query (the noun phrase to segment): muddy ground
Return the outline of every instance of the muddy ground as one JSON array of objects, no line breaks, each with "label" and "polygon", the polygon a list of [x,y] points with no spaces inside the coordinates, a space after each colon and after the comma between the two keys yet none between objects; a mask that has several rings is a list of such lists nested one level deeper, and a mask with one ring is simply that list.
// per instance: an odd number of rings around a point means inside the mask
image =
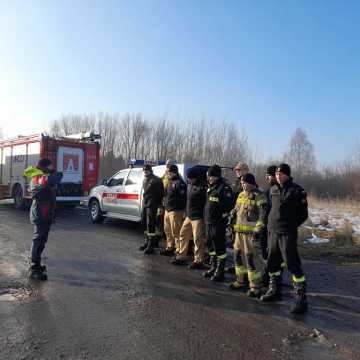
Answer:
[{"label": "muddy ground", "polygon": [[309,313],[296,317],[288,315],[292,299],[289,288],[285,288],[285,299],[277,304],[266,304],[246,298],[245,294],[229,292],[228,287],[231,278],[229,274],[226,283],[216,284],[201,277],[200,271],[191,271],[183,267],[176,267],[168,263],[169,259],[158,255],[144,256],[138,249],[142,235],[137,225],[119,221],[109,221],[102,225],[91,225],[84,209],[61,213],[51,233],[44,260],[48,267],[49,280],[38,285],[26,280],[28,251],[30,246],[32,229],[26,212],[14,210],[11,204],[0,204],[0,359],[249,359],[360,359],[360,264],[355,262],[347,264],[335,264],[324,257],[303,261],[309,282]]}]

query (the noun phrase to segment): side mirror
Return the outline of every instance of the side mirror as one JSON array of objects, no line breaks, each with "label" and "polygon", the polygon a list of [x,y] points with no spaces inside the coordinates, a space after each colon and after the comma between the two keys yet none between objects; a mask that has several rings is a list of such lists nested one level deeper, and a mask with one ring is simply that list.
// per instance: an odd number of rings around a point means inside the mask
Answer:
[{"label": "side mirror", "polygon": [[106,178],[102,179],[101,184],[103,185],[107,185],[108,181],[108,180],[109,179]]}]

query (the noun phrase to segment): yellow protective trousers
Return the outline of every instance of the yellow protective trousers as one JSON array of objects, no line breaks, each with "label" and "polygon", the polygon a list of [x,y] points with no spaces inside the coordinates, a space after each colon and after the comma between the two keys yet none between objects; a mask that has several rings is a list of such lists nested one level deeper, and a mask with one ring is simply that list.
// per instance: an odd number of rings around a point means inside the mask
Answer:
[{"label": "yellow protective trousers", "polygon": [[264,262],[262,258],[262,254],[261,245],[260,241],[256,241],[252,233],[241,233],[237,232],[235,236],[234,251],[234,257],[236,277],[238,282],[242,284],[244,283],[245,274],[248,274],[249,284],[250,288],[255,290],[261,288],[262,284],[262,275],[264,267]]}]

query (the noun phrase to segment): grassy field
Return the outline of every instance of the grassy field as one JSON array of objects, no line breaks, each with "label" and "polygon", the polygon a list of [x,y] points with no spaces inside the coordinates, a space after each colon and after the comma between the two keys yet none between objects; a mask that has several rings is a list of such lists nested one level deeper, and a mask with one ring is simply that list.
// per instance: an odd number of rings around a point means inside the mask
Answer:
[{"label": "grassy field", "polygon": [[[352,199],[340,200],[326,200],[309,197],[310,216],[308,220],[299,230],[299,246],[300,252],[305,258],[314,259],[325,259],[328,261],[339,263],[356,262],[360,262],[360,234],[358,230],[360,222],[360,202]],[[310,244],[304,243],[304,240],[315,237],[331,240],[327,243],[319,244]],[[316,223],[311,220],[316,218]]]},{"label": "grassy field", "polygon": [[333,209],[340,210],[346,212],[350,212],[360,217],[360,201],[351,198],[343,199],[320,199],[309,195],[308,200],[310,208],[324,209],[328,209],[333,210]]}]

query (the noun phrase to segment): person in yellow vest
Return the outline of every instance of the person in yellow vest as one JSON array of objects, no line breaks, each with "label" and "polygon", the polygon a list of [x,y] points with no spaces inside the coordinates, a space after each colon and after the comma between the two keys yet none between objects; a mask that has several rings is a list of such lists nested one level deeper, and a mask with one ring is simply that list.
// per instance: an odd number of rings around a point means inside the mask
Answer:
[{"label": "person in yellow vest", "polygon": [[48,239],[50,229],[53,222],[56,204],[56,186],[60,183],[63,176],[62,172],[55,172],[52,167],[51,159],[43,158],[38,161],[37,167],[30,166],[25,170],[24,174],[30,181],[30,185],[32,197],[32,203],[30,211],[30,221],[34,226],[34,232],[32,240],[31,254],[30,259],[29,278],[35,280],[47,281],[46,266],[41,263],[43,252]]},{"label": "person in yellow vest", "polygon": [[236,217],[236,222],[234,226],[235,231],[234,256],[236,281],[230,284],[230,289],[236,290],[247,289],[247,285],[245,281],[246,274],[249,280],[249,289],[247,293],[247,297],[260,298],[262,286],[262,278],[264,263],[262,256],[261,239],[261,235],[265,227],[265,220],[268,209],[268,202],[266,196],[258,189],[255,178],[252,174],[249,173],[242,176],[241,183],[243,190],[238,196],[235,207]]}]

